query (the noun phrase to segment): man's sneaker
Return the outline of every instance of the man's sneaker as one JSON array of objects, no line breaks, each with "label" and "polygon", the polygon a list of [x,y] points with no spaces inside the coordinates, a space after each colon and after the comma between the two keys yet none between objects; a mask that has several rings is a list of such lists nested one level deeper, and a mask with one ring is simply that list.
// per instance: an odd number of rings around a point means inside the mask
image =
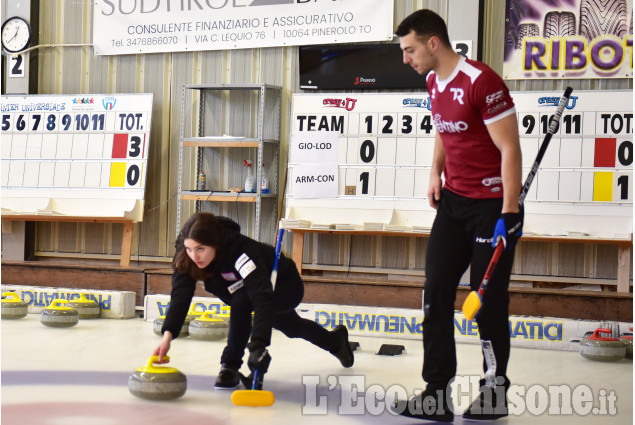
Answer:
[{"label": "man's sneaker", "polygon": [[215,384],[215,388],[220,389],[233,389],[237,387],[240,382],[240,378],[238,370],[224,365],[222,365],[221,369],[216,379]]},{"label": "man's sneaker", "polygon": [[450,407],[451,401],[444,390],[437,390],[426,388],[425,392],[412,396],[408,401],[396,400],[391,408],[394,412],[406,417],[441,422],[452,422],[454,418],[453,410]]},{"label": "man's sneaker", "polygon": [[351,349],[348,337],[348,332],[346,327],[342,325],[338,325],[331,331],[336,337],[338,341],[338,350],[331,353],[339,359],[343,367],[350,368],[354,363],[354,354],[352,349]]},{"label": "man's sneaker", "polygon": [[463,417],[465,419],[476,420],[492,420],[507,416],[508,416],[508,405],[505,388],[504,386],[499,386],[496,390],[486,386],[482,386],[479,395],[472,403],[468,409],[464,412]]}]

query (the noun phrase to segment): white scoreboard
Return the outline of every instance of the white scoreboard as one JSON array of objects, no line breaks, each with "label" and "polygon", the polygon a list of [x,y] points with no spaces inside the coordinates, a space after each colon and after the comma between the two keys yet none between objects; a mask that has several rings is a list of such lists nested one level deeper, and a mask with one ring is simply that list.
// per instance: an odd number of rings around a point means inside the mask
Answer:
[{"label": "white scoreboard", "polygon": [[[74,215],[122,215],[142,205],[145,192],[151,121],[152,94],[81,94],[75,95],[54,95],[2,96],[0,128],[2,132],[1,151],[3,209],[20,213],[39,213],[45,211]],[[135,219],[140,220],[141,216],[137,210]],[[115,213],[120,206],[121,213]]]},{"label": "white scoreboard", "polygon": [[[293,198],[293,169],[303,165],[290,163],[291,179],[287,215],[321,223],[325,221],[342,222],[342,212],[358,211],[346,217],[355,225],[367,221],[390,220],[395,224],[410,226],[431,226],[435,211],[428,206],[427,191],[433,151],[435,130],[427,92],[390,94],[342,93],[298,94],[293,95],[291,133],[311,131],[335,131],[339,133],[338,174],[338,198],[310,200]],[[526,200],[527,232],[546,234],[587,233],[611,236],[632,233],[633,96],[631,91],[578,92],[574,91],[548,149]],[[557,92],[512,92],[518,116],[525,177],[530,169],[561,95]],[[602,217],[606,225],[597,224],[597,217]]]}]

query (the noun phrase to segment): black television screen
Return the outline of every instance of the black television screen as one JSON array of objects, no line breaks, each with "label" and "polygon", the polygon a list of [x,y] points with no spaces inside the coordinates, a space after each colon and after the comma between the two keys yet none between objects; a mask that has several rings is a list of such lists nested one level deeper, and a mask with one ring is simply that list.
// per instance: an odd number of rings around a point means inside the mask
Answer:
[{"label": "black television screen", "polygon": [[379,89],[425,89],[425,77],[420,75],[409,66],[403,63],[402,52],[398,44],[367,44],[363,45],[323,45],[299,46],[299,63],[300,89],[329,90],[337,89],[350,90]]}]

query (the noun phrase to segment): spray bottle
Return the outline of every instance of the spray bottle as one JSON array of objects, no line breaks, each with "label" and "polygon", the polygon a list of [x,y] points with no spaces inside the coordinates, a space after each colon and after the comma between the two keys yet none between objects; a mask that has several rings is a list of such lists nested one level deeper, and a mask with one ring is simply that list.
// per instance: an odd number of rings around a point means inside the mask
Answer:
[{"label": "spray bottle", "polygon": [[250,160],[244,160],[244,165],[247,167],[248,173],[247,177],[245,181],[244,190],[246,192],[254,192],[255,190],[254,181],[252,173],[252,161]]},{"label": "spray bottle", "polygon": [[199,191],[203,191],[206,190],[206,177],[205,173],[201,170],[201,171],[198,178],[198,189]]},{"label": "spray bottle", "polygon": [[269,192],[269,186],[267,177],[265,171],[265,165],[263,162],[262,167],[261,187],[261,194],[268,194]]}]

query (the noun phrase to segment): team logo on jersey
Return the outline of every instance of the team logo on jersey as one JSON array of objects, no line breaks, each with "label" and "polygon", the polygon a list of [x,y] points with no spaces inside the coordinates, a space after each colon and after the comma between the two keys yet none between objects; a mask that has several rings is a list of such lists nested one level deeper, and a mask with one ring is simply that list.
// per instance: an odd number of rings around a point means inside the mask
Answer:
[{"label": "team logo on jersey", "polygon": [[450,88],[450,90],[453,94],[453,101],[457,101],[462,105],[464,105],[463,99],[464,93],[463,89],[459,88]]}]

